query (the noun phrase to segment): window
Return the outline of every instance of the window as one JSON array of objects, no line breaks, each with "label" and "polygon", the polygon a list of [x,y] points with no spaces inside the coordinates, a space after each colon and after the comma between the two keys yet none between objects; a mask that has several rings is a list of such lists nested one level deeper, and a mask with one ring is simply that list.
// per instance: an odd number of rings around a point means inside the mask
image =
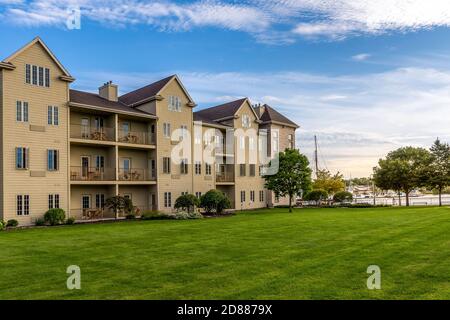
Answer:
[{"label": "window", "polygon": [[250,200],[251,202],[255,202],[255,191],[250,191]]},{"label": "window", "polygon": [[17,101],[16,104],[16,120],[19,122],[28,122],[28,102]]},{"label": "window", "polygon": [[202,195],[202,192],[196,192],[195,195],[198,199],[200,199]]},{"label": "window", "polygon": [[245,136],[241,136],[239,140],[241,142],[239,143],[240,149],[245,149]]},{"label": "window", "polygon": [[254,151],[255,149],[255,141],[254,137],[249,137],[249,149],[250,151]]},{"label": "window", "polygon": [[50,70],[47,68],[42,67],[28,64],[26,64],[25,69],[25,81],[26,83],[43,87],[50,87]]},{"label": "window", "polygon": [[16,200],[17,206],[16,211],[17,215],[21,216],[24,215],[29,215],[30,213],[30,200],[29,195],[17,195]]},{"label": "window", "polygon": [[163,173],[168,174],[170,174],[171,170],[171,161],[170,157],[164,157],[163,160]]},{"label": "window", "polygon": [[82,195],[82,209],[90,209],[91,196],[89,195]]},{"label": "window", "polygon": [[246,200],[246,192],[245,191],[241,191],[241,203],[244,203]]},{"label": "window", "polygon": [[164,123],[163,126],[163,134],[165,138],[170,138],[171,136],[171,127],[170,123]]},{"label": "window", "polygon": [[58,158],[59,154],[58,150],[47,150],[48,152],[48,170],[51,171],[57,171],[59,168],[59,163]]},{"label": "window", "polygon": [[259,193],[259,200],[260,202],[264,202],[264,192],[262,189]]},{"label": "window", "polygon": [[103,170],[105,166],[105,160],[104,156],[97,155],[96,157],[95,155],[95,159],[96,169],[98,171]]},{"label": "window", "polygon": [[275,195],[275,203],[279,203],[280,201],[280,199],[278,195]]},{"label": "window", "polygon": [[44,68],[40,67],[38,69],[39,73],[38,75],[38,79],[39,83],[38,81],[39,86],[44,86]]},{"label": "window", "polygon": [[197,175],[201,175],[201,163],[200,161],[196,161],[195,164],[195,174]]},{"label": "window", "polygon": [[29,149],[27,148],[21,147],[17,147],[16,150],[16,169],[28,169],[28,159]]},{"label": "window", "polygon": [[278,153],[279,151],[279,138],[278,131],[272,131],[272,149],[273,153]]},{"label": "window", "polygon": [[59,108],[56,106],[48,106],[48,124],[51,125],[58,125],[59,123]]},{"label": "window", "polygon": [[243,115],[242,118],[242,124],[243,128],[250,128],[251,124],[250,123],[250,117],[247,115]]},{"label": "window", "polygon": [[182,125],[180,128],[180,134],[179,141],[183,141],[183,139],[187,138],[187,127],[186,125]]},{"label": "window", "polygon": [[181,192],[181,196],[184,196],[190,194],[187,192]]},{"label": "window", "polygon": [[96,208],[100,208],[103,209],[105,205],[105,195],[103,194],[96,194]]},{"label": "window", "polygon": [[179,97],[175,96],[169,96],[169,103],[168,108],[170,111],[174,111],[181,112],[181,100]]},{"label": "window", "polygon": [[254,177],[256,174],[256,165],[254,164],[250,164],[249,167],[249,176],[250,176]]},{"label": "window", "polygon": [[207,175],[211,175],[212,173],[212,165],[208,163],[206,163],[205,166],[205,174]]},{"label": "window", "polygon": [[188,174],[188,159],[181,159],[180,168],[180,173],[183,174]]},{"label": "window", "polygon": [[37,66],[32,66],[32,83],[33,85],[37,85],[38,83],[37,79],[38,75],[37,76],[38,71]]},{"label": "window", "polygon": [[48,207],[49,209],[60,208],[60,198],[59,194],[50,194],[48,197]]},{"label": "window", "polygon": [[30,64],[26,64],[26,70],[25,74],[26,78],[26,82],[27,84],[31,84],[31,66]]},{"label": "window", "polygon": [[246,165],[244,164],[240,164],[240,176],[246,176]]},{"label": "window", "polygon": [[164,195],[164,207],[168,208],[171,207],[172,207],[172,196],[171,192],[165,192]]}]

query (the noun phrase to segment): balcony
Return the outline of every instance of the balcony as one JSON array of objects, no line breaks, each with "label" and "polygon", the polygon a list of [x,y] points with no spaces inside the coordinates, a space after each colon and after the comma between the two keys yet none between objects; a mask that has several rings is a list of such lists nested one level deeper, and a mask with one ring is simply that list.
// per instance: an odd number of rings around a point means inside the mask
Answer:
[{"label": "balcony", "polygon": [[234,183],[235,179],[234,166],[232,165],[222,165],[217,169],[216,178],[216,182],[219,183]]},{"label": "balcony", "polygon": [[128,131],[119,130],[119,142],[134,144],[149,145],[155,145],[156,143],[156,139],[155,134],[149,133],[151,132]]},{"label": "balcony", "polygon": [[146,181],[155,181],[156,179],[156,174],[155,170],[143,169],[138,169],[134,168],[128,169],[120,168],[119,171],[119,181],[141,182]]},{"label": "balcony", "polygon": [[114,132],[114,128],[104,127],[99,128],[78,124],[72,124],[70,127],[70,137],[76,139],[80,139],[98,141],[115,141]]},{"label": "balcony", "polygon": [[115,181],[115,169],[113,168],[79,167],[71,167],[70,173],[71,181]]}]

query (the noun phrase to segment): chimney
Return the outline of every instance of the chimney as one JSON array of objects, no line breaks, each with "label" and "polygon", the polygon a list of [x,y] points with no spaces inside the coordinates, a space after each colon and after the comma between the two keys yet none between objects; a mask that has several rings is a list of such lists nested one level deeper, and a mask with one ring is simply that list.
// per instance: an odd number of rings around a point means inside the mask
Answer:
[{"label": "chimney", "polygon": [[265,110],[265,106],[260,103],[259,103],[254,107],[256,114],[259,116],[257,117],[261,117]]},{"label": "chimney", "polygon": [[118,86],[112,83],[112,81],[110,81],[106,83],[101,87],[99,89],[99,95],[103,98],[108,100],[111,101],[117,102],[118,100]]}]

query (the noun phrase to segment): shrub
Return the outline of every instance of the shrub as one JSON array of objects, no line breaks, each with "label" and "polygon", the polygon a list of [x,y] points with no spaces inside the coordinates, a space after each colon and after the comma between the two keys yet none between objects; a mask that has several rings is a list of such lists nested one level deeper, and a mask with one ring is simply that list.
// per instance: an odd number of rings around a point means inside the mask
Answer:
[{"label": "shrub", "polygon": [[0,220],[0,231],[4,230],[6,227],[6,223],[2,220]]},{"label": "shrub", "polygon": [[141,219],[144,220],[182,220],[195,219],[199,219],[204,218],[202,217],[204,216],[197,212],[186,212],[182,211],[174,213],[168,213],[156,211],[147,211],[142,214]]},{"label": "shrub", "polygon": [[162,220],[171,219],[165,213],[157,211],[144,211],[141,216],[141,219],[144,220]]},{"label": "shrub", "polygon": [[127,214],[125,218],[128,220],[133,220],[137,217],[133,214]]},{"label": "shrub", "polygon": [[35,225],[38,226],[43,226],[45,225],[45,221],[44,218],[37,218],[35,221]]},{"label": "shrub", "polygon": [[62,209],[50,209],[45,213],[44,218],[45,221],[52,226],[64,223],[65,219],[65,211]]},{"label": "shrub", "polygon": [[194,195],[190,194],[186,194],[177,198],[174,207],[176,209],[181,209],[185,211],[192,212],[196,209],[194,208],[200,206],[200,200]]},{"label": "shrub", "polygon": [[328,199],[328,192],[324,190],[320,189],[318,189],[310,192],[305,195],[304,200],[309,201],[313,201],[317,204],[319,204],[321,200],[322,201]]},{"label": "shrub", "polygon": [[19,224],[19,222],[17,220],[13,219],[10,220],[9,219],[6,225],[6,227],[11,227],[13,228],[18,226]]},{"label": "shrub", "polygon": [[124,196],[113,196],[115,197],[108,198],[105,203],[105,207],[113,211],[114,212],[123,212],[126,214],[131,214],[133,211],[134,207],[131,199],[123,197]]},{"label": "shrub", "polygon": [[342,191],[337,193],[333,196],[333,200],[336,202],[342,203],[345,202],[352,202],[353,200],[353,196],[350,192]]},{"label": "shrub", "polygon": [[182,212],[177,212],[172,214],[168,214],[172,219],[179,220],[199,219],[200,219],[204,218],[202,217],[204,216],[197,212],[186,212],[180,211]]},{"label": "shrub", "polygon": [[75,219],[74,217],[70,217],[66,220],[66,224],[68,225],[72,225],[75,224]]},{"label": "shrub", "polygon": [[204,209],[208,214],[212,213],[221,214],[226,209],[231,208],[231,203],[229,199],[226,195],[221,192],[217,190],[211,190],[201,197],[200,202],[200,207]]}]

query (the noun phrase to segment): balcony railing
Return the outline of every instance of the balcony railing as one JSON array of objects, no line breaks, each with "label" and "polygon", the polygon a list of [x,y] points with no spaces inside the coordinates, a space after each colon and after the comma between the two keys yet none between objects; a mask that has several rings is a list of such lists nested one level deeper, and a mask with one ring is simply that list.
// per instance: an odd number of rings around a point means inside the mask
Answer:
[{"label": "balcony railing", "polygon": [[148,132],[127,131],[119,130],[119,142],[129,143],[134,144],[153,145],[156,143],[156,139],[155,134]]},{"label": "balcony railing", "polygon": [[219,167],[216,174],[216,182],[234,182],[235,180],[234,166],[225,166],[223,167]]},{"label": "balcony railing", "polygon": [[143,169],[138,169],[134,168],[128,169],[120,168],[119,171],[119,180],[122,181],[152,181],[156,180],[156,174],[155,170]]},{"label": "balcony railing", "polygon": [[70,173],[71,181],[111,181],[115,180],[115,168],[107,168],[85,167],[71,167]]},{"label": "balcony railing", "polygon": [[81,125],[77,124],[71,124],[70,135],[71,138],[80,139],[92,140],[99,141],[115,141],[114,133],[114,128],[105,127],[99,128],[88,126]]}]

